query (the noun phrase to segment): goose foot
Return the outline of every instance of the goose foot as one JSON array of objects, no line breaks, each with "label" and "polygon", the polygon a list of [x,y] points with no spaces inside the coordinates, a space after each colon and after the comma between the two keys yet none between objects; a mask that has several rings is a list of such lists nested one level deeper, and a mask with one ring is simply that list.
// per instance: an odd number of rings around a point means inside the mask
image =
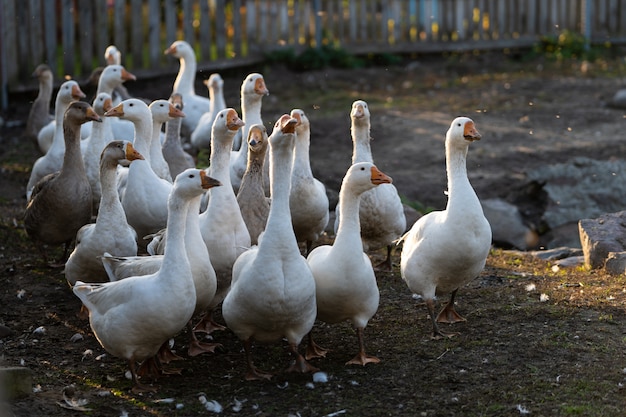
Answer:
[{"label": "goose foot", "polygon": [[328,350],[321,347],[315,343],[312,337],[311,333],[309,333],[308,338],[308,342],[305,355],[305,360],[309,360],[314,358],[325,357],[328,352]]},{"label": "goose foot", "polygon": [[214,331],[221,331],[226,329],[226,327],[218,323],[213,320],[211,312],[207,312],[194,327],[192,331],[202,332],[210,334]]},{"label": "goose foot", "polygon": [[387,256],[385,260],[375,266],[375,269],[379,271],[384,271],[391,272],[393,269],[391,253],[392,251],[392,246],[388,244],[387,249]]},{"label": "goose foot", "polygon": [[455,311],[454,304],[454,300],[457,290],[454,290],[451,295],[450,300],[443,309],[442,309],[437,318],[437,322],[442,323],[453,323],[464,322],[467,320]]},{"label": "goose foot", "polygon": [[304,357],[297,350],[297,344],[290,344],[290,349],[292,354],[295,358],[295,362],[288,368],[286,372],[312,373],[319,371],[319,369],[309,364]]},{"label": "goose foot", "polygon": [[215,353],[215,349],[222,347],[222,345],[218,343],[205,343],[201,342],[196,339],[191,341],[188,350],[188,354],[190,357],[194,357],[204,353]]},{"label": "goose foot", "polygon": [[157,354],[158,359],[160,363],[164,363],[166,364],[171,362],[175,360],[183,360],[184,358],[175,354],[169,347],[169,341],[165,341],[161,346]]},{"label": "goose foot", "polygon": [[247,371],[245,377],[246,381],[259,380],[270,380],[273,375],[259,370],[255,367],[252,361],[251,353],[252,343],[252,338],[243,341],[246,359]]},{"label": "goose foot", "polygon": [[356,328],[359,346],[359,353],[351,360],[346,363],[346,365],[355,364],[364,366],[368,363],[379,363],[380,359],[374,356],[370,356],[365,353],[364,341],[363,332],[364,329],[361,327]]}]

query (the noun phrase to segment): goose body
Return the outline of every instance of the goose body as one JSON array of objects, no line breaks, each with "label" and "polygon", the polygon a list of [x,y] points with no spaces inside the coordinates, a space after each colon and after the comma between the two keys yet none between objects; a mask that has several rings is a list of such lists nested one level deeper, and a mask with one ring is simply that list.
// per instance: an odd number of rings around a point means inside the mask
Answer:
[{"label": "goose body", "polygon": [[40,130],[55,118],[50,112],[50,108],[53,90],[53,74],[49,67],[44,64],[39,64],[31,76],[37,78],[39,86],[38,94],[31,106],[27,120],[24,135],[27,139],[31,140],[38,149],[37,137]]},{"label": "goose body", "polygon": [[45,262],[47,259],[42,245],[46,244],[53,245],[65,244],[65,251],[62,259],[64,263],[70,245],[80,228],[91,221],[92,209],[91,187],[87,178],[80,150],[80,125],[89,121],[100,121],[99,117],[87,103],[81,102],[75,102],[69,105],[62,122],[65,145],[65,151],[60,171],[46,176],[39,181],[32,190],[32,194],[24,212],[24,225],[28,234],[42,252]]},{"label": "goose body", "polygon": [[172,93],[177,93],[182,95],[185,106],[185,112],[186,116],[182,122],[183,137],[189,138],[191,134],[195,129],[202,115],[210,110],[210,99],[197,95],[195,91],[196,68],[197,66],[195,53],[192,47],[185,41],[181,40],[177,40],[166,49],[164,53],[175,57],[179,59],[180,66],[179,71],[175,80]]},{"label": "goose body", "polygon": [[[26,194],[27,200],[30,200],[33,187],[44,177],[49,174],[59,171],[63,163],[65,150],[64,129],[63,124],[65,113],[71,103],[85,97],[77,82],[70,80],[63,83],[60,87],[55,100],[55,118],[54,123],[47,125],[53,128],[50,145],[46,150],[41,151],[45,154],[38,158],[33,165],[29,179],[26,188]],[[42,130],[38,135],[48,135]]]},{"label": "goose body", "polygon": [[[180,134],[181,124],[181,118],[174,117],[170,119],[166,124],[165,139],[162,146],[162,153],[168,165],[170,173],[173,178],[186,169],[195,167],[195,162],[192,156],[185,151],[182,146]],[[184,108],[181,94],[173,94],[170,100],[173,106],[182,112]]]},{"label": "goose body", "polygon": [[119,281],[97,284],[91,284],[78,281],[73,288],[74,294],[79,297],[89,311],[89,319],[91,327],[99,342],[110,354],[125,359],[129,364],[134,384],[133,390],[139,391],[149,389],[138,381],[135,365],[135,361],[143,361],[153,357],[165,341],[180,331],[187,323],[194,312],[196,295],[191,269],[184,245],[185,217],[191,199],[200,195],[206,188],[220,184],[205,175],[203,171],[193,170],[179,176],[172,189],[172,193],[168,201],[169,216],[167,225],[168,231],[166,238],[168,242],[160,269],[155,274],[129,277]]},{"label": "goose body", "polygon": [[99,202],[99,208],[95,223],[86,224],[77,233],[75,249],[70,255],[65,266],[65,276],[71,287],[80,279],[87,277],[93,282],[106,282],[108,277],[99,258],[105,252],[120,256],[129,256],[137,254],[137,235],[127,222],[118,194],[116,180],[116,169],[118,164],[143,158],[128,141],[113,141],[106,146],[102,152],[100,167],[100,176],[102,196]]},{"label": "goose body", "polygon": [[329,202],[324,185],[313,176],[310,164],[309,154],[310,138],[310,123],[304,111],[295,108],[290,115],[299,121],[296,127],[296,141],[293,158],[294,159],[291,177],[290,208],[293,226],[297,241],[306,243],[306,255],[310,252],[313,242],[317,241],[324,231],[328,223],[329,217]]},{"label": "goose body", "polygon": [[[250,73],[244,80],[241,87],[241,98],[242,118],[245,124],[241,132],[242,138],[247,138],[250,126],[257,124],[263,124],[261,114],[262,98],[269,94],[263,76],[257,73]],[[231,183],[236,193],[237,192],[247,165],[247,142],[242,139],[239,149],[231,153],[230,164],[230,173]]]},{"label": "goose body", "polygon": [[[371,162],[361,162],[351,166],[347,172],[342,184],[339,198],[341,202],[341,220],[333,246],[325,245],[314,248],[306,259],[316,281],[317,318],[327,323],[337,323],[348,319],[357,331],[359,351],[355,357],[346,364],[363,364],[376,363],[380,360],[365,353],[363,332],[368,322],[378,309],[379,299],[379,292],[373,268],[368,256],[363,252],[360,234],[359,206],[362,193],[382,184],[390,184],[392,179],[378,170]],[[310,335],[306,358],[325,355],[314,342]]]},{"label": "goose body", "polygon": [[209,149],[211,142],[211,131],[215,118],[220,111],[226,108],[223,90],[223,86],[224,82],[222,78],[218,73],[213,73],[205,83],[208,89],[210,102],[209,111],[203,114],[200,118],[196,127],[191,135],[191,144],[197,149]]},{"label": "goose body", "polygon": [[208,249],[217,278],[217,292],[209,308],[214,309],[223,299],[230,287],[233,265],[238,257],[250,247],[250,235],[241,214],[237,200],[230,183],[229,170],[229,159],[233,137],[242,126],[243,122],[233,108],[227,108],[218,113],[213,125],[209,174],[222,183],[223,187],[211,189],[207,208],[200,216],[200,228],[203,239]]},{"label": "goose body", "polygon": [[[361,235],[365,252],[387,247],[387,258],[379,266],[391,271],[392,266],[391,259],[392,243],[398,239],[406,230],[406,220],[403,205],[394,184],[381,184],[380,186],[368,191],[361,196],[360,213]],[[357,100],[353,103],[351,111],[351,132],[353,147],[352,163],[363,162],[374,162],[370,145],[370,113],[367,103],[361,100]],[[337,230],[341,210],[338,206],[336,210],[335,231]]]},{"label": "goose body", "polygon": [[173,185],[167,181],[158,177],[151,167],[148,155],[150,154],[150,143],[152,135],[152,116],[147,104],[139,99],[129,99],[122,102],[117,106],[105,113],[105,117],[119,117],[132,122],[135,128],[133,147],[147,159],[135,161],[128,169],[125,187],[121,199],[128,223],[137,231],[139,247],[145,247],[147,243],[143,240],[144,236],[155,233],[166,226],[168,214],[167,201]]},{"label": "goose body", "polygon": [[[433,337],[449,336],[439,329],[437,322],[453,322],[465,320],[454,310],[454,297],[459,288],[478,276],[484,267],[491,244],[491,228],[483,213],[481,205],[467,177],[466,164],[466,157],[469,145],[473,141],[481,138],[472,120],[465,117],[459,117],[452,122],[446,134],[446,167],[448,183],[448,202],[445,210],[431,212],[420,218],[402,238],[401,269],[402,277],[411,291],[422,296],[426,303],[433,326]],[[436,319],[434,313],[435,295],[452,293],[450,301]]]},{"label": "goose body", "polygon": [[246,380],[272,377],[254,368],[251,357],[251,346],[253,341],[270,342],[286,338],[296,363],[288,370],[306,372],[315,370],[298,351],[298,346],[303,336],[311,330],[316,316],[315,283],[310,269],[300,253],[291,224],[289,205],[290,177],[296,119],[284,114],[277,122],[269,138],[270,146],[271,181],[272,202],[266,228],[258,246],[250,249],[238,258],[233,268],[232,286],[223,303],[222,309],[224,318],[228,326],[244,344],[247,362]]},{"label": "goose body", "polygon": [[259,123],[250,127],[247,138],[248,156],[247,167],[237,194],[237,200],[242,216],[250,235],[251,245],[257,245],[259,237],[265,228],[270,208],[270,198],[266,197],[263,184],[263,169],[266,157],[268,142],[268,135],[265,127]]}]

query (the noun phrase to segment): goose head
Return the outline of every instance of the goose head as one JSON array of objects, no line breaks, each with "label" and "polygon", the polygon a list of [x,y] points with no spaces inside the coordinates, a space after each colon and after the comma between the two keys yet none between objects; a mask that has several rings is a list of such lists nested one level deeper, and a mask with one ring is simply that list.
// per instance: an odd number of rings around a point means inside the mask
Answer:
[{"label": "goose head", "polygon": [[77,82],[73,80],[68,80],[61,85],[57,94],[57,104],[68,104],[73,101],[82,99],[86,97],[86,96],[80,88]]},{"label": "goose head", "polygon": [[208,79],[203,81],[203,83],[208,87],[206,88],[221,89],[223,86],[224,82],[221,76],[217,73],[212,73]]},{"label": "goose head", "polygon": [[170,45],[164,52],[164,54],[173,56],[180,59],[181,58],[186,59],[191,57],[195,57],[194,51],[189,43],[185,41],[181,40],[177,40]]},{"label": "goose head", "polygon": [[222,185],[220,181],[207,175],[207,173],[203,170],[193,168],[189,168],[178,175],[175,180],[172,193],[190,199],[202,195],[205,190]]},{"label": "goose head", "polygon": [[103,92],[98,94],[94,100],[92,107],[93,107],[95,111],[98,115],[103,116],[106,112],[112,108],[112,101],[111,96],[107,93]]},{"label": "goose head", "polygon": [[481,140],[481,134],[478,132],[472,119],[465,117],[458,117],[453,120],[448,131],[446,135],[447,140],[460,143],[470,143],[477,140]]},{"label": "goose head", "polygon": [[264,96],[269,95],[269,91],[266,86],[264,79],[262,75],[258,73],[250,73],[244,80],[242,84],[241,93],[242,96],[260,97]]},{"label": "goose head", "polygon": [[101,156],[101,164],[105,161],[110,161],[113,166],[118,164],[126,166],[131,162],[135,160],[143,160],[144,158],[133,146],[130,141],[124,141],[116,140],[109,143],[103,150]]},{"label": "goose head", "polygon": [[351,111],[350,116],[353,122],[358,124],[359,123],[363,123],[369,121],[370,115],[369,109],[367,103],[362,100],[358,100],[353,102]]},{"label": "goose head", "polygon": [[64,124],[68,122],[79,125],[91,121],[101,122],[102,120],[95,111],[88,103],[80,101],[75,101],[70,104],[64,115]]},{"label": "goose head", "polygon": [[170,103],[171,103],[178,109],[182,111],[184,107],[183,97],[182,94],[178,93],[173,93],[170,97]]},{"label": "goose head", "polygon": [[178,108],[173,104],[166,100],[160,99],[152,102],[149,106],[154,121],[161,123],[165,123],[173,118],[180,118],[185,117],[185,114]]},{"label": "goose head", "polygon": [[297,120],[296,133],[300,133],[309,130],[310,126],[309,120],[304,111],[300,109],[293,109],[289,115]]},{"label": "goose head", "polygon": [[104,117],[117,117],[132,121],[140,121],[151,120],[151,113],[147,104],[141,100],[132,98],[125,100],[105,113]]},{"label": "goose head", "polygon": [[213,130],[218,133],[230,132],[232,134],[236,133],[239,129],[245,125],[245,124],[238,115],[238,113],[232,108],[228,108],[220,111],[217,115],[213,125]]},{"label": "goose head", "polygon": [[369,162],[360,162],[354,164],[349,168],[344,181],[349,182],[350,190],[356,194],[360,194],[373,188],[381,184],[391,184],[393,179],[381,171],[373,164]]},{"label": "goose head", "polygon": [[111,45],[106,48],[104,55],[105,60],[108,66],[109,65],[120,65],[121,63],[121,53],[117,48],[116,46],[112,45]]},{"label": "goose head", "polygon": [[136,76],[126,70],[124,66],[117,64],[112,65],[108,65],[105,67],[100,75],[99,81],[99,85],[111,90],[119,86],[126,81],[132,80],[136,80]]},{"label": "goose head", "polygon": [[248,147],[251,153],[259,153],[266,149],[268,141],[267,131],[264,125],[260,124],[256,124],[251,126],[248,134]]},{"label": "goose head", "polygon": [[39,79],[40,82],[47,81],[52,82],[53,80],[53,74],[49,66],[45,64],[41,64],[36,67],[36,68],[32,74],[32,77],[35,78]]}]

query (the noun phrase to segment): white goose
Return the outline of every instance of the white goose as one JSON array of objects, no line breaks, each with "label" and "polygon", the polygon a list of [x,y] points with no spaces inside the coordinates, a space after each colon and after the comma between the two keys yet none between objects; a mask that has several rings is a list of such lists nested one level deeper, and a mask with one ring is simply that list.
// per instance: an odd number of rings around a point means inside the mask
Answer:
[{"label": "white goose", "polygon": [[[241,214],[237,200],[230,183],[229,168],[229,159],[233,137],[243,125],[243,121],[239,118],[236,111],[230,107],[218,113],[213,126],[209,171],[211,176],[222,182],[223,187],[210,189],[207,209],[200,216],[200,229],[217,276],[217,292],[209,307],[209,311],[215,308],[223,299],[230,287],[233,263],[246,250],[250,247],[250,235]],[[220,327],[212,320],[210,312],[198,328],[204,326],[204,330],[209,331]]]},{"label": "white goose", "polygon": [[87,175],[92,188],[92,195],[94,207],[94,214],[97,214],[101,196],[101,167],[100,167],[102,152],[108,143],[113,140],[113,134],[109,118],[103,117],[105,113],[113,107],[111,96],[107,93],[99,93],[93,103],[93,107],[95,112],[102,117],[102,123],[98,123],[93,126],[89,137],[81,141],[81,151]]},{"label": "white goose", "polygon": [[53,90],[53,74],[50,68],[45,64],[39,64],[33,73],[32,76],[38,79],[39,87],[38,94],[31,106],[27,120],[24,135],[26,138],[32,141],[36,148],[38,148],[37,137],[40,130],[46,125],[51,122],[54,118],[50,111],[50,107]]},{"label": "white goose", "polygon": [[165,341],[179,332],[188,322],[194,312],[196,295],[190,266],[184,246],[185,216],[191,199],[198,196],[206,189],[220,184],[199,170],[194,170],[178,176],[168,202],[169,215],[168,222],[167,244],[161,267],[155,274],[130,277],[119,281],[97,284],[89,284],[77,281],[72,290],[88,309],[91,328],[102,346],[111,354],[128,361],[134,384],[133,392],[154,391],[153,387],[145,386],[138,380],[135,361],[145,361],[150,362]]},{"label": "white goose", "polygon": [[[313,273],[316,282],[317,318],[327,323],[337,323],[349,319],[357,332],[359,351],[355,357],[346,363],[364,365],[368,363],[378,363],[380,359],[365,354],[363,332],[368,322],[378,309],[379,295],[375,274],[369,257],[363,252],[360,234],[359,207],[362,193],[372,189],[381,184],[391,184],[391,178],[378,170],[371,162],[360,162],[351,166],[344,177],[339,196],[341,203],[341,219],[336,237],[332,246],[326,245],[317,247],[307,256],[307,261]],[[326,351],[315,344],[310,332],[306,359],[319,356],[325,356]]]},{"label": "white goose", "polygon": [[[70,104],[74,101],[86,97],[75,80],[70,80],[63,83],[60,87],[55,100],[55,118],[54,122],[47,125],[53,127],[53,133],[50,147],[45,151],[42,148],[44,155],[38,158],[33,165],[29,179],[26,188],[26,195],[29,201],[34,185],[45,176],[60,170],[62,165],[65,151],[65,144],[63,130],[63,121],[64,115]],[[40,132],[40,137],[44,132],[45,126]]]},{"label": "white goose", "polygon": [[173,118],[181,118],[186,117],[184,113],[167,100],[160,99],[154,101],[149,105],[152,115],[153,123],[152,132],[152,136],[150,144],[150,163],[152,168],[159,177],[172,183],[172,177],[169,170],[169,166],[164,157],[162,149],[161,134],[162,125]]},{"label": "white goose", "polygon": [[291,177],[290,208],[293,226],[297,241],[306,243],[306,255],[310,252],[313,242],[317,241],[324,231],[328,223],[329,217],[329,202],[324,185],[313,176],[310,164],[309,152],[310,142],[310,122],[303,110],[293,109],[290,115],[298,120],[296,131],[296,142],[293,157],[294,161]]},{"label": "white goose", "polygon": [[196,127],[191,135],[191,144],[197,149],[209,149],[211,142],[211,131],[215,118],[220,111],[226,108],[223,90],[223,86],[224,82],[222,78],[218,73],[215,73],[210,75],[209,79],[204,81],[204,82],[208,89],[209,93],[210,104],[209,111],[202,115]]},{"label": "white goose", "polygon": [[[196,307],[193,315],[204,313],[215,296],[217,286],[216,275],[208,251],[200,233],[199,220],[199,210],[202,196],[198,195],[190,200],[186,216],[186,224],[184,240],[185,247],[191,268],[196,294]],[[110,281],[117,281],[131,276],[151,274],[159,270],[163,261],[163,255],[143,256],[114,256],[107,253],[101,259]],[[188,351],[189,356],[195,356],[203,352],[214,351],[216,344],[200,343],[190,328],[190,345]],[[167,242],[165,236],[168,229],[164,229],[162,236],[163,242]],[[185,175],[194,169],[184,171],[180,175]],[[165,243],[161,248],[165,250]]]},{"label": "white goose", "polygon": [[142,154],[146,159],[136,161],[129,167],[124,191],[121,199],[128,223],[137,231],[139,247],[146,247],[143,237],[150,234],[155,233],[166,226],[168,214],[167,201],[171,190],[172,184],[158,177],[151,167],[148,158],[152,133],[152,116],[147,104],[140,99],[129,99],[122,102],[117,106],[105,113],[105,117],[118,117],[132,122],[135,128],[133,144],[136,150]]},{"label": "white goose", "polygon": [[257,245],[259,236],[265,229],[270,206],[270,198],[266,197],[263,184],[263,171],[268,145],[268,136],[265,126],[257,124],[250,127],[247,140],[248,146],[248,158],[247,167],[237,194],[237,199],[242,217],[250,234],[251,245]]},{"label": "white goose", "polygon": [[[105,50],[104,56],[106,61],[107,65],[122,65],[122,60],[121,51],[114,45],[109,45]],[[128,92],[126,88],[122,83],[114,88],[112,95],[113,99],[113,104],[116,105],[120,102],[124,100],[132,97]]]},{"label": "white goose", "polygon": [[[392,270],[391,254],[393,242],[399,238],[406,230],[406,219],[402,203],[394,184],[383,184],[363,194],[361,198],[360,211],[361,235],[365,252],[387,247],[387,258],[376,267]],[[370,145],[370,114],[367,103],[361,100],[357,100],[353,103],[351,111],[351,131],[353,147],[352,163],[363,162],[369,162],[373,163],[373,159]],[[336,209],[335,232],[339,222],[340,209],[339,205]]]},{"label": "white goose", "polygon": [[[168,166],[173,179],[181,172],[185,170],[196,166],[193,157],[184,150],[182,145],[180,135],[181,123],[181,118],[171,118],[166,124],[165,139],[162,146],[162,152]],[[182,112],[184,108],[181,94],[174,94],[169,98],[172,105]]]},{"label": "white goose", "polygon": [[253,247],[238,258],[233,268],[232,286],[223,303],[222,310],[226,323],[243,343],[245,349],[247,368],[246,379],[270,379],[271,375],[258,370],[252,363],[251,348],[253,340],[260,342],[271,342],[286,338],[295,361],[288,371],[310,372],[315,370],[298,351],[298,346],[302,339],[312,328],[316,315],[315,281],[305,259],[301,256],[291,223],[289,207],[289,193],[296,120],[285,114],[277,121],[269,138],[270,146],[270,169],[272,202],[266,228],[257,247]]},{"label": "white goose", "polygon": [[[472,120],[465,117],[458,117],[452,122],[446,134],[445,146],[446,152],[446,167],[448,183],[448,201],[446,209],[442,211],[434,211],[420,218],[400,240],[403,244],[401,256],[401,274],[410,290],[422,296],[425,302],[432,321],[434,338],[454,335],[440,331],[437,321],[451,323],[465,320],[455,311],[454,301],[457,290],[471,280],[477,277],[483,268],[491,245],[491,228],[483,213],[480,202],[467,177],[466,164],[467,151],[470,143],[481,138]],[[451,293],[450,301],[436,319],[434,312],[435,295]]]},{"label": "white goose", "polygon": [[185,106],[185,112],[186,116],[182,122],[183,131],[182,136],[188,138],[195,129],[202,115],[210,110],[210,101],[208,98],[196,95],[195,88],[196,68],[197,66],[195,53],[192,47],[185,41],[181,40],[177,40],[170,45],[163,53],[171,55],[179,59],[180,67],[174,84],[172,93],[178,93],[182,95]]},{"label": "white goose", "polygon": [[[242,118],[245,124],[244,128],[241,133],[241,138],[247,138],[250,126],[257,124],[263,124],[261,115],[262,99],[264,96],[269,95],[269,91],[266,86],[263,76],[257,73],[251,73],[244,80],[241,87],[241,100]],[[239,188],[240,184],[247,165],[247,142],[243,139],[238,150],[231,153],[230,162],[230,173],[231,183],[236,193]]]},{"label": "white goose", "polygon": [[95,222],[83,226],[76,235],[76,245],[65,266],[65,276],[71,287],[80,279],[87,277],[94,282],[106,282],[108,277],[98,257],[106,252],[119,256],[129,256],[137,254],[136,232],[128,225],[118,194],[116,182],[116,169],[118,164],[143,158],[128,141],[113,141],[106,146],[102,152],[100,167],[100,178],[102,194],[102,198],[99,202],[98,215]]}]

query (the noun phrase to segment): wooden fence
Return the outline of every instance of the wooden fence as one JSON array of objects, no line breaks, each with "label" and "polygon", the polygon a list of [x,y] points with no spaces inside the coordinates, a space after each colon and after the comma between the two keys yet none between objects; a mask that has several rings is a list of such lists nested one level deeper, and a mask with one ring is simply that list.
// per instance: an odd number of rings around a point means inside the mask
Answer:
[{"label": "wooden fence", "polygon": [[5,108],[7,93],[34,87],[30,75],[37,65],[44,62],[51,66],[57,80],[66,76],[85,77],[95,67],[104,64],[103,50],[112,43],[122,51],[124,65],[139,76],[176,71],[178,62],[162,53],[176,39],[186,39],[196,50],[199,69],[216,70],[261,59],[264,52],[283,47],[292,47],[296,50],[323,45],[338,46],[355,53],[387,51],[395,53],[504,48],[530,46],[543,35],[558,34],[565,30],[581,33],[594,43],[626,43],[626,1],[621,0],[228,0],[2,0],[0,11],[0,80]]}]

